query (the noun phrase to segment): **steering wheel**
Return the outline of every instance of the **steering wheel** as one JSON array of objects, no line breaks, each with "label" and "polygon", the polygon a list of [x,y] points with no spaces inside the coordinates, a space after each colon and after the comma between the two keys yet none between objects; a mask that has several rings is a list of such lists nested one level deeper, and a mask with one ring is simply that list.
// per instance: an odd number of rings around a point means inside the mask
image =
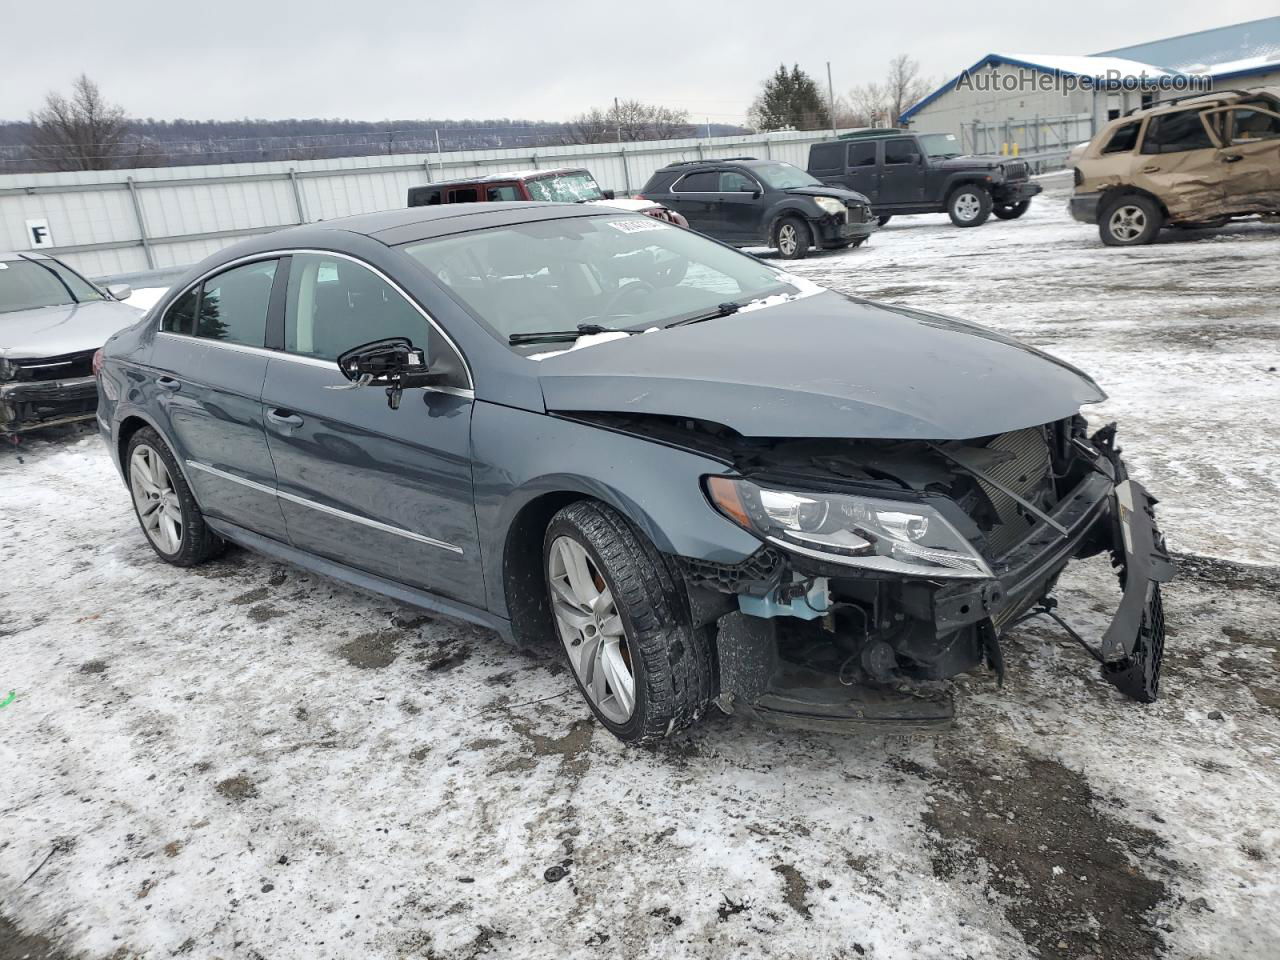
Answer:
[{"label": "steering wheel", "polygon": [[599,311],[603,315],[628,315],[618,309],[619,304],[630,297],[651,294],[656,292],[653,285],[645,281],[638,280],[627,283],[611,294]]}]

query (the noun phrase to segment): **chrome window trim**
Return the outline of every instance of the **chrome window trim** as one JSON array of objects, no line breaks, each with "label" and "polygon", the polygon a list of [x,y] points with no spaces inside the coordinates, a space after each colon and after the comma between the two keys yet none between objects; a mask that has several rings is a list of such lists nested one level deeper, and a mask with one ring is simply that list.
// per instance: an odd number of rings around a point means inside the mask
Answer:
[{"label": "chrome window trim", "polygon": [[[200,344],[292,363],[315,366],[340,372],[336,362],[303,355],[223,341],[177,333],[170,331],[158,330],[154,335],[183,340],[187,340]],[[474,389],[444,386],[427,386],[414,389],[451,395],[474,400],[475,394]]]},{"label": "chrome window trim", "polygon": [[[468,388],[452,388],[470,390],[474,396],[474,377],[468,360],[457,344],[442,326],[396,282],[375,266],[353,255],[334,251],[309,248],[285,248],[251,254],[222,263],[202,274],[185,285],[170,301],[163,313],[158,315],[158,327],[163,328],[164,318],[180,298],[193,288],[219,273],[234,267],[261,260],[276,259],[297,254],[309,254],[335,257],[350,261],[369,270],[395,290],[444,340],[459,358],[468,381]],[[286,349],[278,351],[235,344],[248,350],[261,351],[276,357],[284,356],[324,364],[331,362],[289,353]],[[192,334],[182,334],[156,328],[156,333],[227,345],[226,341],[215,341]]]},{"label": "chrome window trim", "polygon": [[203,463],[187,459],[186,463],[189,467],[227,480],[327,514],[345,520],[446,550],[461,555],[465,552],[461,547],[401,528],[356,515],[246,479]]}]

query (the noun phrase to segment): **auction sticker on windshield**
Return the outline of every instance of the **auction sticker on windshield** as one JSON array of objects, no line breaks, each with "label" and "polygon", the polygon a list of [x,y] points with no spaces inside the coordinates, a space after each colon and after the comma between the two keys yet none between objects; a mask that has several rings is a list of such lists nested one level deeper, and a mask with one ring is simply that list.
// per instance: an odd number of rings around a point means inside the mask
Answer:
[{"label": "auction sticker on windshield", "polygon": [[671,225],[647,216],[646,217],[630,218],[620,220],[606,221],[609,225],[622,232],[628,234],[653,230],[669,229]]}]

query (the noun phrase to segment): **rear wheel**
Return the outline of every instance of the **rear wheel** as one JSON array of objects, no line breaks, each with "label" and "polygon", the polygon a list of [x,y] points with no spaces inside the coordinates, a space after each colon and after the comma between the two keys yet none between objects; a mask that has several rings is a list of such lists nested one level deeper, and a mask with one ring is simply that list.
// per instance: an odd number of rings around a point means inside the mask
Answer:
[{"label": "rear wheel", "polygon": [[191,492],[170,450],[154,429],[146,427],[137,431],[130,439],[125,455],[126,478],[141,527],[153,549],[161,559],[177,566],[194,566],[222,553],[226,543],[208,528]]},{"label": "rear wheel", "polygon": [[1152,243],[1164,223],[1164,213],[1152,199],[1139,195],[1127,195],[1119,198],[1108,206],[1098,222],[1100,237],[1104,244],[1116,246],[1133,246]]},{"label": "rear wheel", "polygon": [[1011,205],[995,206],[992,211],[997,218],[1004,220],[1013,220],[1022,216],[1029,208],[1030,204],[1030,200],[1025,200]]},{"label": "rear wheel", "polygon": [[664,558],[623,516],[596,502],[578,501],[555,514],[544,537],[544,569],[554,620],[578,687],[598,720],[620,739],[629,743],[651,743],[696,721],[713,696],[713,670],[709,637],[691,626],[687,602]]},{"label": "rear wheel", "polygon": [[783,259],[800,259],[806,257],[812,244],[812,235],[808,224],[799,217],[788,216],[782,219],[775,229],[775,245]]},{"label": "rear wheel", "polygon": [[961,227],[976,227],[986,222],[990,215],[992,207],[992,200],[990,194],[985,188],[975,184],[965,184],[955,189],[948,198],[947,211],[954,225]]}]

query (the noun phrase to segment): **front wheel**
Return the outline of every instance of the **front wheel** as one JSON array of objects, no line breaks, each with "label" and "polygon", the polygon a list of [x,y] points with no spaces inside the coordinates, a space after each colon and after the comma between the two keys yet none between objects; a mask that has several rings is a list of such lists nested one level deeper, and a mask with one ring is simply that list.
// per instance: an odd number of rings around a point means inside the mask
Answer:
[{"label": "front wheel", "polygon": [[1137,195],[1122,196],[1108,207],[1098,221],[1100,237],[1104,244],[1116,246],[1134,246],[1152,243],[1164,223],[1164,214],[1158,205],[1148,197]]},{"label": "front wheel", "polygon": [[808,223],[797,217],[784,217],[775,229],[775,245],[783,259],[800,259],[806,257],[812,244],[812,236]]},{"label": "front wheel", "polygon": [[892,215],[884,215],[878,217],[877,220],[878,225],[882,227],[888,224],[892,220]]},{"label": "front wheel", "polygon": [[139,522],[152,548],[161,559],[176,566],[192,566],[214,557],[224,549],[226,543],[209,529],[171,451],[153,428],[146,427],[137,431],[129,440],[124,459],[126,478]]},{"label": "front wheel", "polygon": [[624,743],[651,743],[696,721],[714,695],[711,644],[705,632],[692,628],[687,599],[663,557],[625,518],[609,508],[591,501],[580,501],[563,509],[553,517],[544,537],[544,570],[555,624],[580,691],[599,721]]},{"label": "front wheel", "polygon": [[1026,200],[1010,205],[995,206],[992,211],[997,218],[1004,220],[1013,220],[1021,217],[1029,208],[1030,204],[1030,200]]},{"label": "front wheel", "polygon": [[983,187],[973,184],[967,184],[956,188],[948,198],[947,211],[953,224],[959,227],[976,227],[986,222],[990,215],[992,207],[992,199],[990,193]]}]

